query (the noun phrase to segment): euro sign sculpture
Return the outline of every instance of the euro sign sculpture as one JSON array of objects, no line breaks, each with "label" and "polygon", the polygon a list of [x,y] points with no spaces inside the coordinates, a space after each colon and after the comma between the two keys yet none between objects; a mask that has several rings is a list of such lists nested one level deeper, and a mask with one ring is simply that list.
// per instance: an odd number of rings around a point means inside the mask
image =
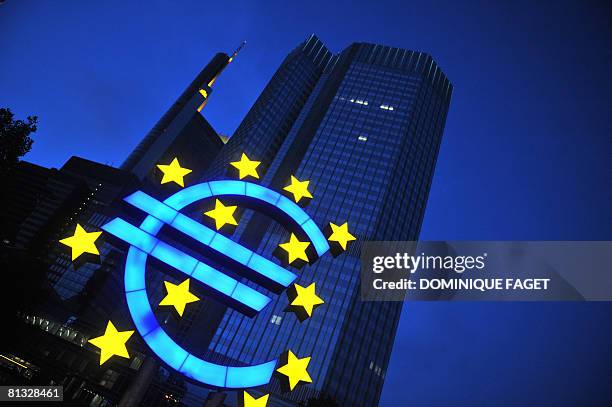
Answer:
[{"label": "euro sign sculpture", "polygon": [[138,227],[118,217],[102,226],[103,230],[130,244],[126,260],[124,280],[125,292],[129,311],[137,330],[145,342],[156,355],[170,367],[189,378],[209,386],[232,389],[254,387],[268,384],[277,364],[277,359],[260,364],[248,366],[228,366],[209,362],[190,353],[175,342],[158,323],[147,296],[145,275],[147,257],[151,256],[202,284],[207,289],[223,299],[225,303],[250,316],[256,315],[269,304],[271,298],[215,268],[172,246],[156,237],[163,226],[167,225],[248,270],[255,281],[283,291],[298,278],[290,271],[185,215],[179,212],[185,207],[203,199],[218,197],[230,197],[257,202],[294,223],[309,239],[319,257],[331,249],[322,231],[303,209],[286,197],[266,187],[245,181],[221,180],[197,184],[177,192],[162,202],[138,190],[124,199],[127,203],[148,214]]}]

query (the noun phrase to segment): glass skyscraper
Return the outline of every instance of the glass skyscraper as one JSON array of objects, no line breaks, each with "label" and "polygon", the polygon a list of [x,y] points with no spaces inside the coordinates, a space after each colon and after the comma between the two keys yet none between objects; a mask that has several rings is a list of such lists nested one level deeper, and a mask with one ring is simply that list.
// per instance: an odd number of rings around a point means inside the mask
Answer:
[{"label": "glass skyscraper", "polygon": [[[260,183],[279,191],[288,184],[291,176],[310,181],[310,189],[314,197],[306,209],[320,227],[347,222],[358,241],[339,257],[325,256],[297,271],[299,285],[316,282],[318,295],[326,301],[310,318],[301,323],[294,314],[283,312],[288,304],[287,296],[270,294],[275,299],[258,316],[251,318],[209,301],[200,305],[190,332],[216,325],[208,347],[208,359],[237,364],[254,364],[275,358],[289,348],[299,357],[312,356],[308,370],[314,382],[284,394],[275,378],[266,390],[273,393],[269,405],[289,405],[325,393],[344,406],[374,406],[379,399],[401,311],[402,303],[362,302],[359,297],[359,240],[418,240],[452,92],[452,85],[432,58],[425,53],[366,43],[354,43],[338,54],[332,54],[314,34],[287,56],[234,134],[213,161],[203,180],[227,177],[229,161],[237,161],[243,152],[253,159],[262,161]],[[289,232],[262,214],[245,210],[233,238],[269,257],[281,242],[288,241]]]}]

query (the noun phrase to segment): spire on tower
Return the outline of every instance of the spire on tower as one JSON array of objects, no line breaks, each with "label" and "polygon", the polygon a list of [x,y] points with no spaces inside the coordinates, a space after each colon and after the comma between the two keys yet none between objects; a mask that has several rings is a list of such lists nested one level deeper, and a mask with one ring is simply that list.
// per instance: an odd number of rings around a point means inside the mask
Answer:
[{"label": "spire on tower", "polygon": [[229,62],[231,62],[235,56],[239,53],[246,44],[247,42],[245,39],[239,46],[232,54],[229,59]]}]

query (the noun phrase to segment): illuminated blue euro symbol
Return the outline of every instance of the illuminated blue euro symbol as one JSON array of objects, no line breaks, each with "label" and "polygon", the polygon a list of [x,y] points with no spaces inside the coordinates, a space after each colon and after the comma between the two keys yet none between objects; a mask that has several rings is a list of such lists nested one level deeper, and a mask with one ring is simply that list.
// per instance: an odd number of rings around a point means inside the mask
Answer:
[{"label": "illuminated blue euro symbol", "polygon": [[198,281],[248,315],[254,315],[260,311],[271,301],[269,297],[155,237],[164,225],[168,225],[202,244],[244,266],[263,279],[286,289],[297,278],[295,274],[179,212],[183,208],[197,201],[213,197],[230,196],[258,201],[274,208],[296,223],[309,238],[319,257],[329,250],[329,245],[322,232],[304,210],[287,198],[274,191],[262,186],[243,181],[226,180],[201,183],[179,191],[162,202],[140,191],[126,197],[125,201],[148,214],[138,228],[118,217],[102,226],[103,230],[130,244],[126,261],[124,282],[128,307],[137,330],[151,349],[170,367],[199,382],[216,387],[231,388],[254,387],[268,383],[276,365],[276,360],[253,366],[227,366],[210,363],[191,354],[174,342],[160,326],[151,308],[146,291],[145,275],[146,261],[149,255]]}]

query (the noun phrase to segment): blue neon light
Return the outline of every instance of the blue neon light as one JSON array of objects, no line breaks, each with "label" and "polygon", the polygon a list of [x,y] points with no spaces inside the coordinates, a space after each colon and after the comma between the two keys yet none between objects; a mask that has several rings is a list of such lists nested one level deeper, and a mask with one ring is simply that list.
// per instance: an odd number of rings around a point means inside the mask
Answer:
[{"label": "blue neon light", "polygon": [[173,341],[163,329],[159,325],[158,327],[143,337],[143,338],[155,353],[167,364],[175,370],[179,370],[189,355],[191,354],[185,350]]},{"label": "blue neon light", "polygon": [[219,387],[232,387],[226,385],[226,376],[228,367],[214,364],[203,360],[191,354],[190,354],[185,361],[179,371],[186,376],[198,381],[204,383]]},{"label": "blue neon light", "polygon": [[277,203],[281,196],[278,192],[269,189],[260,185],[251,183],[246,183],[246,196],[265,202],[271,205],[276,206]]},{"label": "blue neon light", "polygon": [[170,225],[181,232],[207,246],[209,245],[213,238],[217,233],[211,229],[206,227],[200,223],[182,214],[178,214],[178,215],[175,219]]},{"label": "blue neon light", "polygon": [[[221,181],[212,181],[195,185],[184,189],[167,198],[164,203],[178,211],[191,204],[202,199],[212,197],[233,196],[242,195],[265,203],[276,207],[292,219],[297,225],[302,225],[309,220],[311,220],[310,216],[298,205],[286,197],[274,191],[260,185],[244,181],[230,180],[225,180]],[[317,254],[321,256],[329,250],[329,245],[321,230],[317,227],[304,231],[317,250]]]},{"label": "blue neon light", "polygon": [[141,191],[138,191],[123,199],[127,202],[139,209],[140,209],[167,224],[171,223],[178,214],[176,210],[159,201],[152,197]]},{"label": "blue neon light", "polygon": [[314,247],[319,257],[320,257],[329,250],[329,244],[326,238],[321,234],[316,232],[320,232],[319,228],[311,218],[302,224],[302,228],[305,233],[309,236]]},{"label": "blue neon light", "polygon": [[271,377],[276,365],[276,360],[257,365],[242,367],[228,367],[227,373],[226,386],[230,388],[242,388],[255,387],[259,385],[258,382],[260,377]]},{"label": "blue neon light", "polygon": [[210,247],[219,252],[242,264],[246,265],[253,254],[253,252],[247,248],[218,233],[216,233],[211,243],[210,242]]},{"label": "blue neon light", "polygon": [[300,226],[310,218],[306,212],[300,207],[295,203],[285,196],[281,196],[275,206],[281,210],[286,214]]},{"label": "blue neon light", "polygon": [[288,287],[297,277],[295,274],[285,269],[279,265],[263,257],[254,252],[247,264],[248,267],[253,270],[269,279],[278,283],[284,287]]},{"label": "blue neon light", "polygon": [[195,279],[230,297],[238,283],[237,281],[226,274],[220,272],[206,264],[199,262],[192,276]]},{"label": "blue neon light", "polygon": [[164,202],[169,206],[177,210],[180,210],[189,205],[195,202],[212,196],[212,192],[208,183],[201,183],[189,187],[179,191],[168,198]]},{"label": "blue neon light", "polygon": [[140,229],[152,235],[156,235],[161,229],[163,227],[164,223],[158,219],[150,215],[148,215],[141,224]]},{"label": "blue neon light", "polygon": [[[136,273],[126,274],[124,280],[125,291],[128,292],[146,289],[145,277],[144,273],[140,274]],[[146,262],[147,254],[133,246],[128,252],[126,259],[126,268],[132,269],[138,264]]]},{"label": "blue neon light", "polygon": [[[160,326],[152,310],[145,289],[126,293],[127,304],[134,323],[142,338],[156,355],[167,364],[176,370],[195,380],[208,385],[227,388],[238,388],[241,383],[249,383],[254,387],[269,383],[277,361],[273,360],[262,364],[243,367],[230,367],[214,364],[200,359],[183,349],[166,334]],[[132,246],[128,251],[128,257],[131,261],[126,263],[125,275],[126,280],[137,281],[144,280],[146,257],[139,254],[143,252]],[[200,265],[207,266],[199,263],[195,270],[201,270]],[[227,372],[231,369],[231,377]]]},{"label": "blue neon light", "polygon": [[221,181],[210,181],[209,184],[213,194],[213,196],[232,195],[245,195],[246,191],[246,181],[224,180]]},{"label": "blue neon light", "polygon": [[158,242],[158,239],[138,228],[120,218],[115,218],[101,227],[105,231],[127,242],[131,245],[138,248],[146,253],[150,253]]},{"label": "blue neon light", "polygon": [[329,246],[321,231],[303,209],[287,198],[265,187],[242,181],[226,180],[198,184],[180,191],[161,202],[140,191],[125,198],[127,202],[149,214],[138,228],[118,218],[114,219],[101,228],[132,245],[127,254],[125,272],[125,285],[127,304],[137,330],[151,349],[167,364],[184,375],[202,383],[218,387],[233,388],[253,387],[267,384],[270,380],[277,362],[273,360],[262,364],[242,367],[223,366],[205,361],[189,353],[172,340],[158,323],[147,297],[145,278],[146,261],[149,254],[222,294],[235,300],[253,310],[259,312],[271,301],[269,297],[173,247],[157,239],[155,235],[167,224],[202,243],[246,266],[270,280],[287,287],[296,279],[296,275],[194,220],[178,212],[185,207],[201,199],[218,196],[246,196],[273,206],[282,211],[301,227],[313,244],[319,256],[329,250]]},{"label": "blue neon light", "polygon": [[126,297],[129,309],[130,309],[133,321],[139,331],[143,337],[160,326],[155,316],[150,307],[147,295],[146,290],[140,290],[126,293]]},{"label": "blue neon light", "polygon": [[191,275],[199,261],[191,256],[161,241],[158,242],[158,243],[150,254],[156,258],[187,275]]},{"label": "blue neon light", "polygon": [[251,308],[256,310],[258,312],[262,310],[271,300],[270,298],[247,286],[243,284],[239,283],[234,290],[231,297],[241,303],[246,305]]},{"label": "blue neon light", "polygon": [[[149,254],[168,265],[190,276],[198,270],[198,274],[192,277],[211,288],[241,303],[253,311],[259,312],[270,300],[267,296],[239,283],[232,278],[211,267],[200,262],[193,257],[163,242],[119,218],[117,218],[102,227],[133,246],[134,249],[138,248],[142,241],[149,241],[148,237],[155,241]],[[128,274],[127,269],[134,264],[139,264],[146,261],[146,254],[140,250],[133,253],[130,249],[126,261],[126,272],[125,279],[126,291],[140,290],[144,288],[144,274]],[[243,286],[236,295],[236,285]],[[226,287],[232,286],[231,291]]]},{"label": "blue neon light", "polygon": [[[258,255],[251,250],[218,233],[204,225],[178,212],[140,191],[129,196],[126,201],[147,212],[151,209],[153,213],[164,213],[164,218],[172,219],[170,226],[206,245],[229,258],[242,264],[250,267],[256,272],[278,284],[287,287],[297,278],[295,274],[272,262]],[[140,227],[146,230],[144,226],[155,232],[159,231],[160,227],[155,217],[148,216]],[[151,253],[155,257],[186,273],[183,268],[179,268],[169,261],[178,261],[175,257],[180,255],[188,256],[181,252],[177,252],[174,257],[168,257],[164,254],[160,254],[162,258],[155,253]],[[317,239],[316,229],[312,234]],[[163,251],[166,247],[159,248],[158,252]],[[184,203],[189,204],[187,200],[183,199]],[[325,239],[322,234],[321,238]]]}]

